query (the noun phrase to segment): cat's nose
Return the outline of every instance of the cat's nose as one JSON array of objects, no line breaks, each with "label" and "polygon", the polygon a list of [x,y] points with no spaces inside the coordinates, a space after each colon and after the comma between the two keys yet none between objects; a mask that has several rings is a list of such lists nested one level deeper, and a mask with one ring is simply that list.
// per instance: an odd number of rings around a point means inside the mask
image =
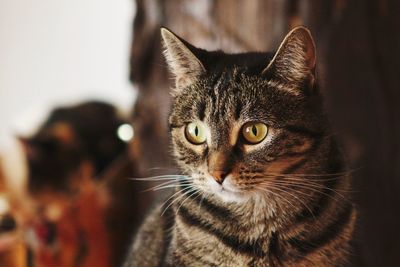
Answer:
[{"label": "cat's nose", "polygon": [[211,171],[210,174],[212,175],[216,182],[219,182],[217,183],[222,184],[228,173],[225,171]]}]

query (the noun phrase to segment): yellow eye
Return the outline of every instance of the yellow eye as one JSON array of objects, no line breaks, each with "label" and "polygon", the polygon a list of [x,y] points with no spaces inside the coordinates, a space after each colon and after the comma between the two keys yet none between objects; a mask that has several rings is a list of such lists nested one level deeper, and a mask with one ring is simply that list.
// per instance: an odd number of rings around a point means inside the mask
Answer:
[{"label": "yellow eye", "polygon": [[197,145],[204,143],[206,140],[205,128],[203,124],[200,122],[192,122],[186,125],[185,132],[186,137],[188,140],[190,142]]},{"label": "yellow eye", "polygon": [[251,122],[247,122],[249,123],[245,123],[242,129],[242,134],[246,141],[252,144],[256,144],[261,142],[266,136],[268,132],[268,126],[262,123]]}]

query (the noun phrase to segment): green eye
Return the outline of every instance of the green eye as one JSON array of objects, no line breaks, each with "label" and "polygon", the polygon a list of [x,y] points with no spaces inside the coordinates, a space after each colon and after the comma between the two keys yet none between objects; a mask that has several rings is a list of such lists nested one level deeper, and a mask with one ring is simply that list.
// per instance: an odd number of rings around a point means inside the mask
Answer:
[{"label": "green eye", "polygon": [[256,144],[261,142],[266,136],[268,132],[268,128],[266,124],[253,122],[249,122],[245,124],[244,125],[242,129],[242,134],[245,140],[250,143],[252,144]]},{"label": "green eye", "polygon": [[187,125],[185,129],[185,135],[188,141],[194,144],[198,145],[204,143],[206,140],[205,128],[204,125],[200,122],[192,122],[188,124]]}]

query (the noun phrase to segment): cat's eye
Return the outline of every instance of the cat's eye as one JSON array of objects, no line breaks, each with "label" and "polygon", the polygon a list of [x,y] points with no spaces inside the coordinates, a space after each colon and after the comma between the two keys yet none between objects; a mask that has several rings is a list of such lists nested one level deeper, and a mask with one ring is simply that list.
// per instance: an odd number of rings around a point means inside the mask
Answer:
[{"label": "cat's eye", "polygon": [[200,122],[192,122],[188,124],[187,123],[185,130],[185,135],[188,141],[194,144],[198,145],[203,144],[206,140],[205,125]]},{"label": "cat's eye", "polygon": [[264,140],[264,139],[267,135],[268,131],[268,126],[263,123],[257,122],[248,122],[247,124],[246,122],[242,128],[242,134],[245,140],[251,144],[255,144],[259,143]]}]

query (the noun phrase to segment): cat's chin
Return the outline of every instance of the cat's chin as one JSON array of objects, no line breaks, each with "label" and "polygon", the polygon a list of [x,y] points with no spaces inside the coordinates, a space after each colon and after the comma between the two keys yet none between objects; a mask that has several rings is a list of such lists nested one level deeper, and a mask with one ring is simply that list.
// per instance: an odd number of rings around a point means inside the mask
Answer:
[{"label": "cat's chin", "polygon": [[210,186],[211,191],[216,197],[220,199],[224,202],[229,202],[242,203],[247,201],[250,197],[249,195],[244,192],[241,192],[237,190],[233,190],[224,186],[214,184]]},{"label": "cat's chin", "polygon": [[217,191],[213,192],[215,196],[222,200],[223,202],[227,202],[242,203],[246,202],[249,198],[246,194],[237,192],[233,192],[223,188],[219,191]]},{"label": "cat's chin", "polygon": [[227,177],[222,185],[218,183],[210,176],[206,178],[206,182],[205,186],[207,189],[208,193],[212,194],[217,198],[223,201],[224,202],[229,202],[242,203],[248,201],[250,198],[250,194],[240,190],[234,185],[232,184],[230,180],[231,180],[229,176]]}]

